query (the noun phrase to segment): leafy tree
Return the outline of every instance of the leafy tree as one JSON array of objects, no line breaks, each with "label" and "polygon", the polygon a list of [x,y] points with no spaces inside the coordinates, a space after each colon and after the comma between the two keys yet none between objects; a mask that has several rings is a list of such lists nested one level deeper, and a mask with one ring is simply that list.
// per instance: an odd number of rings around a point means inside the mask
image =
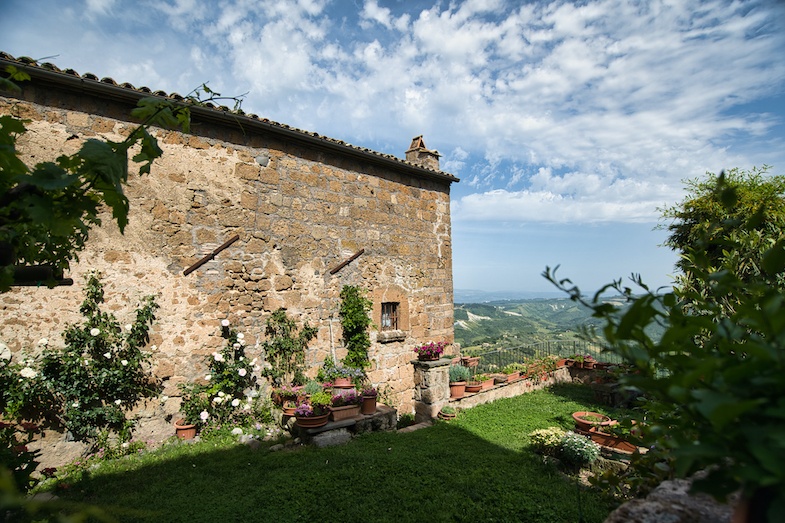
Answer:
[{"label": "leafy tree", "polygon": [[[644,293],[637,295],[620,281],[612,282],[588,300],[569,279],[557,279],[555,270],[546,269],[545,276],[573,299],[589,307],[605,324],[601,332],[609,346],[629,364],[631,372],[621,377],[622,385],[640,393],[642,401],[636,419],[643,438],[638,442],[652,449],[625,475],[604,476],[607,485],[619,487],[624,480],[634,487],[650,487],[668,476],[688,477],[701,469],[709,474],[693,486],[721,498],[741,487],[747,497],[765,499],[760,506],[770,522],[785,512],[785,288],[771,283],[785,275],[785,239],[773,235],[764,249],[755,231],[767,214],[757,212],[762,206],[745,207],[749,203],[739,194],[747,188],[727,183],[721,175],[705,185],[705,195],[716,195],[718,206],[715,212],[700,219],[688,238],[679,239],[684,260],[689,260],[690,285],[662,294],[650,291],[639,277],[632,277]],[[730,252],[760,253],[755,259],[757,270],[740,271]],[[601,300],[606,291],[615,291],[627,299],[624,307]],[[658,323],[665,329],[660,339],[651,339],[648,326]],[[767,198],[765,208],[779,208],[780,202]],[[746,208],[759,218],[743,220]]]},{"label": "leafy tree", "polygon": [[[108,206],[122,233],[128,222],[129,203],[123,188],[128,179],[129,154],[133,150],[132,160],[140,164],[138,175],[149,174],[153,161],[163,154],[158,142],[149,132],[151,127],[179,128],[188,133],[190,121],[189,105],[206,103],[221,97],[203,85],[180,102],[152,97],[142,99],[130,115],[142,122],[122,141],[87,139],[79,151],[71,155],[61,155],[53,162],[41,162],[30,168],[21,161],[16,146],[18,138],[27,131],[25,126],[29,121],[6,115],[0,116],[0,292],[8,291],[13,282],[16,264],[51,266],[57,272],[68,269],[71,261],[79,260],[77,254],[84,249],[91,227],[101,224],[99,213],[103,205]],[[17,82],[29,80],[29,75],[13,66],[7,66],[5,73],[9,76],[0,79],[0,89],[20,91]],[[237,110],[241,101],[233,98]],[[54,279],[48,283],[54,285]]]},{"label": "leafy tree", "polygon": [[[775,244],[785,228],[785,176],[767,176],[768,167],[749,170],[732,169],[719,175],[708,173],[706,178],[687,181],[689,193],[681,203],[663,210],[663,217],[672,221],[667,227],[670,235],[664,244],[682,255],[676,264],[680,272],[676,279],[676,287],[683,291],[695,291],[707,298],[725,300],[725,306],[731,311],[734,305],[727,297],[712,296],[711,286],[705,283],[712,281],[699,273],[706,270],[710,275],[722,270],[732,271],[741,281],[764,280],[778,287],[785,287],[785,278],[781,275],[766,273],[762,266],[762,255]],[[691,248],[699,241],[707,248],[699,251]],[[708,245],[704,238],[711,238]]]}]

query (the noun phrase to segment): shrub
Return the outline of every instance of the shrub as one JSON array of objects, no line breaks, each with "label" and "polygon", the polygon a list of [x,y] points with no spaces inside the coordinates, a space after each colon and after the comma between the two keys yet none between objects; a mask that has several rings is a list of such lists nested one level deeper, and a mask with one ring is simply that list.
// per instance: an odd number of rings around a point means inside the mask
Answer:
[{"label": "shrub", "polygon": [[347,350],[347,354],[343,361],[344,365],[358,369],[365,369],[369,364],[368,351],[371,345],[368,329],[372,322],[369,314],[372,308],[372,302],[365,297],[363,289],[346,284],[342,289],[340,294],[341,302],[339,313],[343,334],[344,344]]},{"label": "shrub", "polygon": [[286,315],[285,309],[281,308],[273,313],[266,323],[265,331],[266,341],[261,345],[269,366],[262,371],[262,376],[269,378],[274,385],[301,384],[305,382],[303,371],[305,360],[305,350],[309,342],[316,336],[317,331],[306,322],[298,333],[296,323]]},{"label": "shrub", "polygon": [[531,441],[531,445],[535,451],[544,455],[553,456],[557,455],[564,436],[566,431],[558,427],[548,427],[550,428],[536,430],[529,434]]},{"label": "shrub", "polygon": [[149,340],[149,330],[155,318],[154,312],[158,307],[153,296],[144,297],[142,306],[136,310],[136,321],[122,327],[113,314],[100,311],[100,306],[104,301],[103,286],[96,272],[86,275],[85,298],[79,309],[85,319],[81,325],[68,325],[63,334],[65,346],[62,350],[49,349],[47,339],[39,342],[44,348],[40,363],[28,359],[21,364],[12,364],[9,359],[0,363],[0,381],[3,385],[1,405],[8,418],[44,419],[69,431],[77,441],[93,440],[103,431],[116,432],[124,442],[129,439],[133,422],[126,419],[126,412],[134,407],[142,398],[157,395],[158,391],[150,370],[149,361],[151,354],[142,350]]},{"label": "shrub", "polygon": [[254,372],[256,369],[255,360],[249,361],[245,356],[244,348],[245,344],[244,335],[229,327],[229,320],[222,320],[221,333],[226,342],[220,352],[213,352],[208,359],[209,374],[205,376],[206,384],[190,383],[180,385],[182,396],[181,411],[186,421],[204,427],[210,425],[214,428],[225,424],[245,426],[258,421],[266,421],[269,415],[267,407],[259,396],[257,382]]},{"label": "shrub", "polygon": [[558,457],[567,466],[579,468],[595,461],[600,457],[600,447],[589,438],[572,432],[565,432],[558,448]]},{"label": "shrub", "polygon": [[469,368],[461,365],[451,365],[449,368],[449,379],[450,383],[453,383],[467,381],[471,377],[471,373]]}]

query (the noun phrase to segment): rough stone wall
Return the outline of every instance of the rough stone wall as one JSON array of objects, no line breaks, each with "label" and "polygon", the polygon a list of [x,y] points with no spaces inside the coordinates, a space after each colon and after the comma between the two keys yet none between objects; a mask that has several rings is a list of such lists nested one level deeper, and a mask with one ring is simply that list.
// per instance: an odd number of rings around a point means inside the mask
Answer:
[{"label": "rough stone wall", "polygon": [[[318,327],[318,337],[308,346],[307,363],[313,376],[326,355],[344,356],[338,312],[341,286],[349,284],[368,289],[368,297],[383,296],[388,288],[405,296],[407,314],[405,338],[381,344],[372,331],[370,380],[385,389],[400,412],[412,412],[414,380],[410,361],[414,345],[430,340],[453,341],[451,235],[448,181],[434,180],[329,151],[310,148],[252,126],[222,126],[194,120],[191,134],[165,130],[154,132],[165,154],[144,178],[132,174],[126,191],[132,206],[124,236],[106,212],[102,227],[92,230],[87,248],[69,271],[75,286],[51,289],[21,287],[0,295],[0,338],[15,352],[37,352],[36,342],[45,336],[54,345],[62,344],[60,334],[66,323],[80,321],[83,276],[92,269],[102,272],[108,308],[126,323],[143,296],[157,294],[160,307],[152,336],[155,374],[164,380],[164,394],[174,397],[162,407],[168,417],[177,413],[176,384],[204,376],[207,356],[221,345],[219,322],[227,317],[247,337],[249,357],[258,357],[266,320],[272,311],[284,306],[291,317]],[[26,85],[19,99],[0,97],[0,112],[30,119],[27,133],[17,142],[23,159],[28,165],[75,152],[87,137],[120,140],[134,127],[127,119],[131,105],[34,85]],[[241,238],[187,277],[183,271],[236,233]],[[332,276],[328,271],[362,248],[364,253]],[[271,159],[265,168],[253,160],[262,153]]]}]

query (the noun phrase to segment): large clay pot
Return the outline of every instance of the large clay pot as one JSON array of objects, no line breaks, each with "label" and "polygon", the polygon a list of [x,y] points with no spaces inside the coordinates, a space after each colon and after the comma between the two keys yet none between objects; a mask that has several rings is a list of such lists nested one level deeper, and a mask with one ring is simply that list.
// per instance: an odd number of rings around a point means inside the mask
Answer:
[{"label": "large clay pot", "polygon": [[465,380],[460,382],[454,382],[450,383],[450,398],[455,399],[462,398],[465,393],[466,384]]},{"label": "large clay pot", "polygon": [[474,382],[467,382],[466,385],[465,392],[468,393],[476,393],[483,389],[481,388],[483,387],[482,382],[476,381],[472,381]]},{"label": "large clay pot", "polygon": [[296,417],[296,425],[302,428],[317,428],[325,425],[328,423],[328,419],[330,412],[318,416],[302,417]]},{"label": "large clay pot", "polygon": [[616,422],[609,417],[599,413],[584,411],[580,411],[572,414],[576,428],[581,431],[588,432],[595,427],[603,427],[615,424]]}]

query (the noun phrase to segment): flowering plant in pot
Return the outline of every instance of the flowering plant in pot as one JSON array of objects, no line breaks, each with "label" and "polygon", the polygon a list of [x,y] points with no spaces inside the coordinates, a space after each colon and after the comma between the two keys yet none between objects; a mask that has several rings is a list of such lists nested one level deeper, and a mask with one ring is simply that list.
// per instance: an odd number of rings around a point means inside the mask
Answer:
[{"label": "flowering plant in pot", "polygon": [[347,391],[343,391],[333,395],[331,398],[331,407],[337,407],[359,405],[361,401],[361,396],[351,389]]},{"label": "flowering plant in pot", "polygon": [[414,348],[413,351],[416,353],[419,360],[428,361],[438,360],[444,352],[447,343],[439,341],[440,342],[429,342]]},{"label": "flowering plant in pot", "polygon": [[322,426],[326,424],[329,413],[329,407],[331,402],[331,398],[329,394],[325,392],[319,392],[311,396],[310,403],[301,403],[296,409],[294,413],[297,425],[304,428],[313,428]]},{"label": "flowering plant in pot", "polygon": [[362,391],[361,395],[362,399],[361,408],[361,413],[365,415],[372,414],[376,412],[376,405],[378,394],[377,389],[371,386],[366,386]]}]

